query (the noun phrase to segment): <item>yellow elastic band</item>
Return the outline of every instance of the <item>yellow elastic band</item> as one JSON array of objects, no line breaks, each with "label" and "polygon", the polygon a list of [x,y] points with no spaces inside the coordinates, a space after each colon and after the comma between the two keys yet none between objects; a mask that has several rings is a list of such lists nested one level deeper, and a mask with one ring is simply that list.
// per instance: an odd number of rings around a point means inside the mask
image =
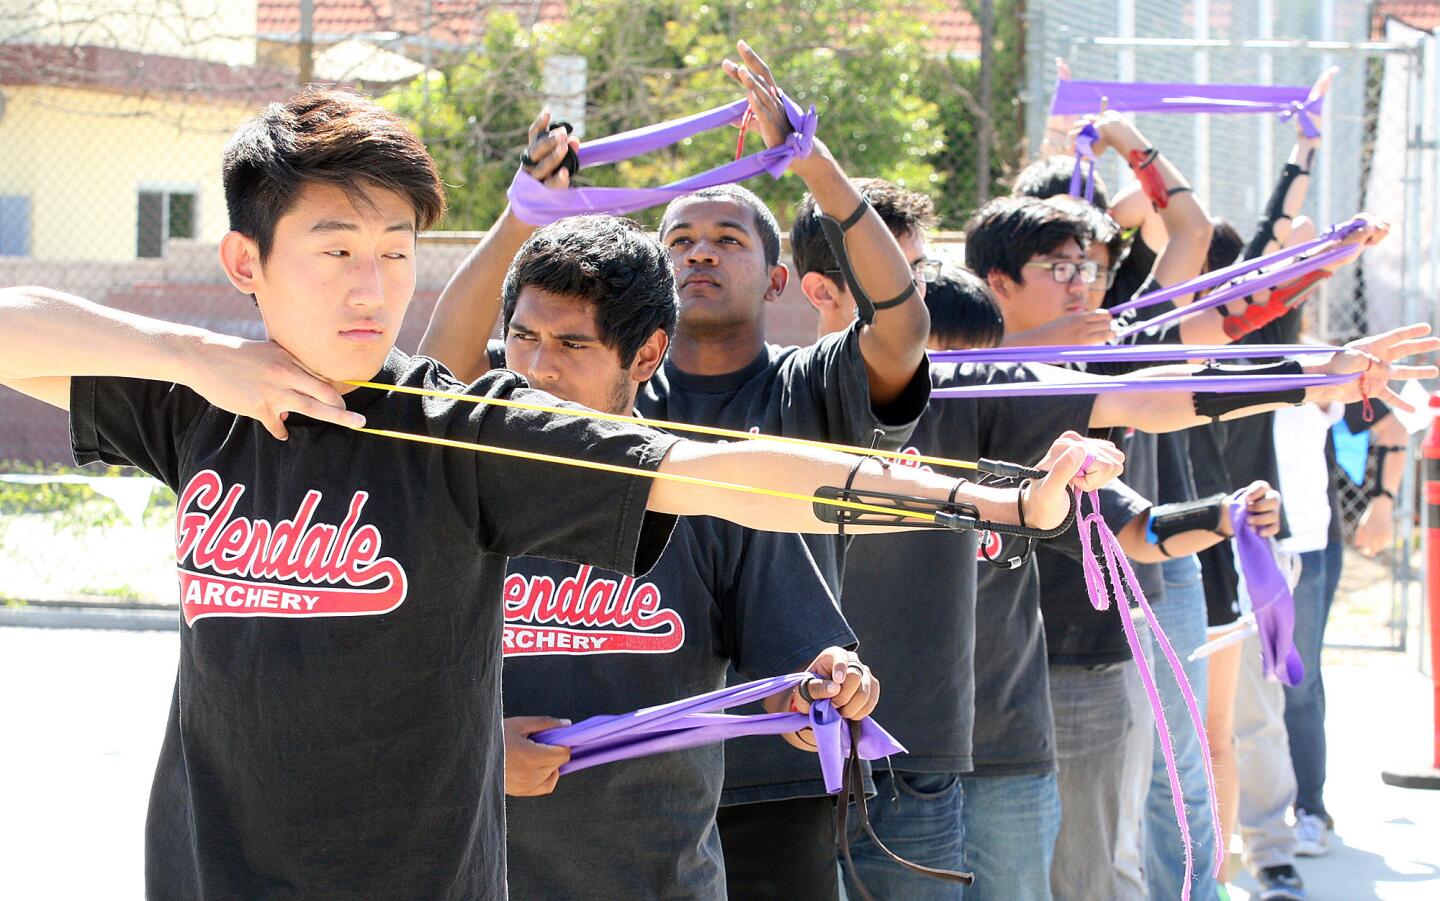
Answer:
[{"label": "yellow elastic band", "polygon": [[885,507],[847,500],[824,498],[806,494],[637,468],[542,453],[389,430],[355,426],[355,431],[379,436],[460,449],[626,475],[775,497],[855,510],[917,519],[934,523],[936,519],[933,513]]},{"label": "yellow elastic band", "polygon": [[617,422],[634,423],[672,431],[682,431],[743,440],[760,439],[790,445],[830,450],[863,456],[873,456],[916,463],[923,463],[963,469],[978,469],[977,464],[973,462],[933,456],[867,448],[793,437],[768,435],[717,427],[643,418],[625,415],[529,403],[505,399],[362,381],[345,381],[349,385],[415,395],[464,401],[474,403]]}]

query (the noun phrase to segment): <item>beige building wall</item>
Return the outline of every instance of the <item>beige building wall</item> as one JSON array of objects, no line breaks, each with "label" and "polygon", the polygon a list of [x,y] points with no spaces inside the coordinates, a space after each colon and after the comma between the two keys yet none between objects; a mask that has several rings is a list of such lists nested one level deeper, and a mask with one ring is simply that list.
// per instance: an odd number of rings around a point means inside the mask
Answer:
[{"label": "beige building wall", "polygon": [[220,174],[221,152],[231,131],[256,111],[250,104],[212,102],[200,97],[138,97],[98,90],[34,86],[5,86],[6,104],[0,123],[0,194],[29,196],[31,213],[31,258],[42,261],[125,261],[137,258],[137,194],[142,190],[190,191],[196,194],[196,240],[217,243],[227,228]]}]

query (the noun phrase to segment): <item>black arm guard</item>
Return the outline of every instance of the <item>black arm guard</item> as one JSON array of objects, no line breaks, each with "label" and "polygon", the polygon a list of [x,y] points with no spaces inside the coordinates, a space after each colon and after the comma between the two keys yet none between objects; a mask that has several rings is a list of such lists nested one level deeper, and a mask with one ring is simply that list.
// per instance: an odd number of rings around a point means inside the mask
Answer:
[{"label": "black arm guard", "polygon": [[1206,498],[1152,507],[1146,539],[1151,543],[1162,546],[1166,540],[1184,532],[1200,530],[1219,533],[1221,524],[1226,513],[1225,506],[1226,494],[1220,493]]},{"label": "black arm guard", "polygon": [[1248,260],[1263,255],[1265,246],[1274,239],[1274,227],[1278,220],[1292,218],[1283,211],[1286,197],[1295,180],[1302,175],[1309,175],[1308,171],[1293,163],[1287,163],[1283,168],[1279,179],[1269,199],[1262,217],[1257,225],[1257,230],[1245,247],[1243,258]]},{"label": "black arm guard", "polygon": [[857,309],[857,318],[866,326],[873,322],[876,311],[897,306],[918,293],[913,281],[896,297],[886,301],[876,302],[862,288],[852,268],[845,245],[845,234],[861,220],[871,205],[863,197],[860,206],[843,222],[822,213],[819,217],[822,228],[839,270],[847,288],[855,300]]},{"label": "black arm guard", "polygon": [[[1250,407],[1273,404],[1298,404],[1304,402],[1305,388],[1256,392],[1204,393],[1198,390],[1193,395],[1194,408],[1197,415],[1215,420],[1227,413]],[[1303,369],[1297,361],[1285,361],[1280,363],[1262,366],[1237,366],[1209,365],[1196,372],[1193,377],[1200,378],[1209,376],[1247,374],[1270,375],[1303,375]]]}]

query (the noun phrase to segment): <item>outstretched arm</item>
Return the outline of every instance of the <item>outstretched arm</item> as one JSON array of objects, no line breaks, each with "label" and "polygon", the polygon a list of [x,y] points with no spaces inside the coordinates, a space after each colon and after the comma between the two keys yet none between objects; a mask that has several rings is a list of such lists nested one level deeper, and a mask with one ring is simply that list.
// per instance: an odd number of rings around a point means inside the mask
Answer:
[{"label": "outstretched arm", "polygon": [[185,384],[220,408],[259,420],[276,438],[286,438],[284,419],[291,412],[342,425],[363,425],[363,416],[347,411],[337,387],[308,368],[280,346],[270,341],[251,341],[116,310],[73,296],[39,287],[0,289],[0,383],[63,409],[68,409],[71,376],[119,376]]},{"label": "outstretched arm", "polygon": [[[1408,412],[1413,407],[1390,388],[1389,382],[1433,377],[1440,372],[1434,365],[1399,364],[1403,359],[1440,350],[1440,339],[1429,337],[1430,327],[1422,323],[1395,329],[1350,343],[1324,363],[1302,367],[1307,374],[1362,374],[1361,378],[1345,384],[1316,386],[1305,389],[1302,403],[1352,403],[1371,396]],[[1159,434],[1206,424],[1211,419],[1196,412],[1195,395],[1203,392],[1203,377],[1196,382],[1196,391],[1135,391],[1097,395],[1089,424],[1093,429],[1126,427]],[[1193,376],[1201,367],[1184,364],[1143,368],[1131,374],[1133,378]],[[1234,409],[1217,417],[1223,420],[1237,419],[1293,405],[1288,402],[1270,402]],[[1052,380],[1076,379],[1074,372],[1048,367]]]},{"label": "outstretched arm", "polygon": [[[929,314],[917,291],[904,303],[877,312],[873,323],[861,331],[860,346],[867,367],[872,404],[881,408],[899,398],[925,360],[925,345],[929,329]],[[872,208],[845,234],[845,249],[857,278],[866,293],[879,303],[894,298],[915,287],[912,271],[896,240],[877,213]],[[742,63],[725,60],[724,70],[745,89],[767,147],[782,143],[793,129],[776,92],[776,84],[768,66],[743,40],[737,44]],[[792,161],[790,169],[802,178],[821,212],[842,222],[861,208],[862,198],[822,141],[815,139],[810,156]]]},{"label": "outstretched arm", "polygon": [[[658,469],[662,473],[769,489],[809,498],[822,487],[844,487],[854,471],[853,488],[863,492],[887,492],[941,502],[951,499],[976,506],[980,519],[1016,525],[1021,522],[1038,529],[1052,529],[1063,521],[1070,508],[1069,486],[1090,490],[1119,476],[1124,457],[1111,443],[1088,440],[1072,432],[1060,437],[1037,467],[1047,473],[1043,479],[1019,489],[984,486],[909,467],[887,465],[842,453],[804,449],[757,440],[720,444],[680,440],[672,446]],[[783,532],[834,533],[837,527],[819,520],[810,500],[756,495],[714,486],[659,480],[650,491],[648,509],[661,513],[716,516],[752,529]],[[893,531],[893,527],[847,526],[847,532]]]},{"label": "outstretched arm", "polygon": [[[518,219],[508,207],[453,274],[440,296],[418,351],[439,361],[461,381],[469,383],[489,369],[485,343],[494,330],[501,313],[501,288],[510,263],[535,227]],[[569,171],[561,166],[568,150],[579,145],[563,128],[550,129],[551,113],[545,108],[530,127],[526,154],[535,162],[524,169],[549,188],[562,189],[569,186]]]}]

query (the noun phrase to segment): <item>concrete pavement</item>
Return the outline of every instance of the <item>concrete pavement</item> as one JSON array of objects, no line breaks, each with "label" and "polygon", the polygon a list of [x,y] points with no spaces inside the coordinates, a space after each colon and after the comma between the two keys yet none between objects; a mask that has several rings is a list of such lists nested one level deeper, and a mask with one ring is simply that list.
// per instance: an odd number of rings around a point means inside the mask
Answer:
[{"label": "concrete pavement", "polygon": [[[174,684],[178,639],[175,632],[104,631],[0,627],[0,897],[12,901],[86,899],[126,901],[143,897],[142,836],[148,790]],[[1378,774],[1385,767],[1428,762],[1431,721],[1429,683],[1414,671],[1412,654],[1348,653],[1326,659],[1331,755],[1327,799],[1339,830],[1329,857],[1299,861],[1313,901],[1432,901],[1440,897],[1440,794],[1384,786]],[[1238,881],[1231,897],[1243,901],[1256,888],[1248,876]]]}]

